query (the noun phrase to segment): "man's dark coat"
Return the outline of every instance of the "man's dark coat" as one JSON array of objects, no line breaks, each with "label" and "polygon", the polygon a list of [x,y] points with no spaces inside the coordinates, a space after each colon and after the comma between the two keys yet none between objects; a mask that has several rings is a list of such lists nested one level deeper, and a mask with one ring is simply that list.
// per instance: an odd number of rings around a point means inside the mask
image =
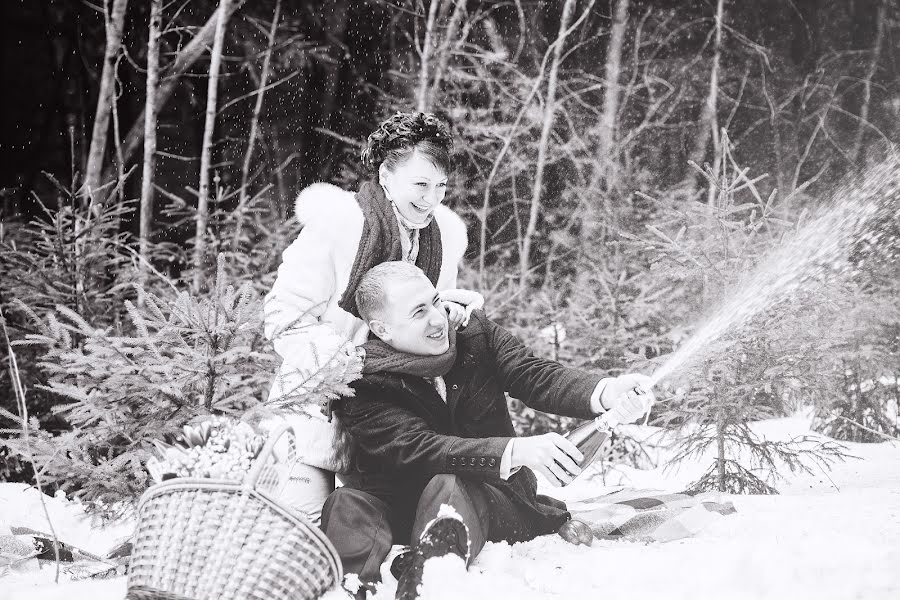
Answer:
[{"label": "man's dark coat", "polygon": [[408,515],[405,525],[411,524],[419,498],[427,482],[436,474],[452,474],[487,483],[501,490],[518,508],[519,515],[530,523],[531,537],[554,531],[569,518],[563,503],[536,493],[536,478],[530,469],[522,468],[506,481],[500,479],[500,461],[509,439],[515,436],[504,392],[541,411],[580,418],[593,418],[589,399],[600,377],[536,357],[515,337],[476,310],[466,328],[457,335],[457,360],[445,377],[447,402],[439,396],[432,381],[419,377],[394,373],[371,373],[354,383],[355,397],[343,399],[339,416],[357,443],[354,472],[348,477],[347,486],[372,494],[387,503],[396,515]]}]

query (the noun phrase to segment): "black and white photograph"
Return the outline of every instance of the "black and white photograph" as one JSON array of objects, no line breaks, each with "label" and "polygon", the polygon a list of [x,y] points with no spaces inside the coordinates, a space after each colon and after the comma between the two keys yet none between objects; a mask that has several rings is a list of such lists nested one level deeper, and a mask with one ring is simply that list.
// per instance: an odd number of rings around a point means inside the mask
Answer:
[{"label": "black and white photograph", "polygon": [[882,0],[3,0],[0,11],[0,597],[13,600],[888,600],[900,597],[900,2]]}]

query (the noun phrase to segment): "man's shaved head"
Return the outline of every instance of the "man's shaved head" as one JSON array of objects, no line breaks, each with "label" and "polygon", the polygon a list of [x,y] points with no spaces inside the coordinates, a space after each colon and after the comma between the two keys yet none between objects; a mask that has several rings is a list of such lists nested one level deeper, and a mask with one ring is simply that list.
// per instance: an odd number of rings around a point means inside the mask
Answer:
[{"label": "man's shaved head", "polygon": [[433,284],[418,267],[409,263],[396,261],[379,264],[364,275],[355,293],[355,298],[360,315],[377,337],[398,351],[423,356],[444,354],[449,346],[449,328],[447,312]]},{"label": "man's shaved head", "polygon": [[369,270],[362,278],[355,293],[355,299],[360,316],[367,323],[381,314],[389,299],[389,288],[392,283],[414,280],[418,278],[427,278],[422,270],[413,264],[401,261],[383,262]]}]

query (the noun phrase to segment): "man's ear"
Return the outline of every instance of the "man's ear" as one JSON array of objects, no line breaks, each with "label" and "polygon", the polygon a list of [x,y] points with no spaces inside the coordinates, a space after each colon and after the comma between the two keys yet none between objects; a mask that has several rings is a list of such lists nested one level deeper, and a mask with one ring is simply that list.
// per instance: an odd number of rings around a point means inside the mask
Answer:
[{"label": "man's ear", "polygon": [[390,341],[391,337],[390,333],[386,325],[382,320],[374,319],[369,322],[369,327],[372,332],[380,339],[385,342]]}]

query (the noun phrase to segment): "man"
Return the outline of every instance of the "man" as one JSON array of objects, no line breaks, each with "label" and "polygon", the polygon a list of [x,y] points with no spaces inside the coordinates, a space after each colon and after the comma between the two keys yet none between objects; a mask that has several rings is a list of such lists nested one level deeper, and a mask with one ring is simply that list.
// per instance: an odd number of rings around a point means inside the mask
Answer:
[{"label": "man", "polygon": [[520,542],[557,531],[570,517],[563,502],[536,493],[536,471],[558,486],[568,484],[581,472],[582,455],[570,441],[555,433],[516,439],[505,398],[506,391],[536,410],[588,419],[609,410],[618,422],[631,422],[646,412],[653,398],[645,375],[627,375],[605,379],[534,356],[521,342],[477,311],[459,335],[448,326],[447,314],[432,284],[416,266],[401,262],[387,262],[374,267],[363,278],[355,295],[360,314],[378,339],[365,344],[366,358],[362,378],[353,384],[355,397],[343,399],[339,415],[358,445],[353,473],[346,477],[345,486],[330,495],[323,509],[323,529],[337,548],[347,572],[356,572],[364,583],[378,580],[380,565],[394,544],[412,543],[413,552],[405,557],[399,573],[397,599],[416,599],[425,559],[454,552],[468,562],[477,555],[486,541]]}]

